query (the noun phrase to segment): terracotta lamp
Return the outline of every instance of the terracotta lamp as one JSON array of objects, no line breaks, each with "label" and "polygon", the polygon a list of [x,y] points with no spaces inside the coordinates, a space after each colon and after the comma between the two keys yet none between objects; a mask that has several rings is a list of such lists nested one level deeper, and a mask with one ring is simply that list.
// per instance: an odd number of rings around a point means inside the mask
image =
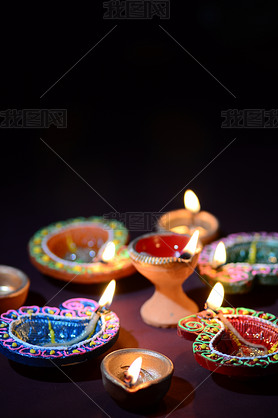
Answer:
[{"label": "terracotta lamp", "polygon": [[78,363],[97,356],[109,349],[117,340],[119,332],[119,319],[115,313],[108,309],[112,300],[115,287],[115,281],[110,282],[98,303],[94,300],[83,298],[76,298],[65,301],[60,307],[40,306],[23,306],[16,310],[11,308],[0,316],[0,352],[10,359],[17,362],[32,366],[47,367],[59,366]]},{"label": "terracotta lamp", "polygon": [[227,294],[244,293],[249,292],[253,287],[255,283],[258,285],[278,285],[278,233],[269,233],[263,232],[245,233],[243,232],[229,235],[221,241],[217,241],[205,246],[200,256],[198,263],[198,270],[201,278],[212,286],[218,281],[222,283]]},{"label": "terracotta lamp", "polygon": [[[103,218],[93,217],[91,218],[78,218],[56,223],[43,228],[36,232],[29,242],[29,252],[32,263],[43,273],[61,280],[77,283],[88,284],[108,281],[114,279],[118,279],[130,275],[135,272],[128,254],[126,244],[128,240],[128,232],[122,223],[115,220],[104,220]],[[113,252],[111,245],[109,252],[106,247],[109,243],[113,243],[114,248]]]},{"label": "terracotta lamp", "polygon": [[129,248],[129,253],[135,268],[155,285],[155,292],[151,298],[145,302],[141,308],[141,317],[145,323],[158,327],[171,327],[176,325],[181,317],[198,311],[198,307],[196,303],[188,297],[182,288],[182,283],[194,272],[202,246],[198,242],[198,237],[199,233],[197,230],[191,237],[172,233],[153,233],[141,236],[130,243]]},{"label": "terracotta lamp", "polygon": [[169,389],[173,372],[173,365],[170,359],[160,353],[150,350],[138,348],[129,348],[115,351],[107,355],[102,362],[101,367],[102,378],[105,389],[116,402],[125,409],[140,410],[156,405],[162,399]]},{"label": "terracotta lamp", "polygon": [[172,211],[166,213],[161,216],[158,221],[157,226],[158,231],[170,231],[181,234],[192,234],[194,230],[199,230],[200,234],[200,239],[203,244],[207,244],[217,238],[219,227],[219,223],[216,217],[210,213],[205,211],[200,211],[200,205],[199,200],[195,193],[191,190],[187,190],[184,195],[184,204],[185,208]]},{"label": "terracotta lamp", "polygon": [[30,284],[29,280],[25,273],[18,269],[8,266],[1,265],[0,268],[0,313],[5,311],[9,309],[16,309],[22,305],[26,300]]},{"label": "terracotta lamp", "polygon": [[180,320],[178,326],[178,334],[188,340],[193,340],[193,350],[196,361],[203,367],[213,372],[231,376],[248,377],[261,376],[278,372],[278,334],[277,317],[272,314],[241,307],[237,308],[220,307],[224,296],[224,289],[220,281],[213,288],[205,306],[205,310],[196,314],[185,317]]}]

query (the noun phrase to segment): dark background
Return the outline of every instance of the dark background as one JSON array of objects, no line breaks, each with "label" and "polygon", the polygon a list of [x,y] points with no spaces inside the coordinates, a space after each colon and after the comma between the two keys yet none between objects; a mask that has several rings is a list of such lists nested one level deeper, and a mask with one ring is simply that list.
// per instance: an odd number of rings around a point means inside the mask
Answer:
[{"label": "dark background", "polygon": [[[27,242],[37,229],[52,222],[78,216],[103,215],[114,210],[103,200],[42,142],[40,137],[119,212],[158,212],[183,207],[183,191],[189,186],[198,194],[203,209],[213,213],[220,221],[223,235],[241,231],[277,231],[277,129],[222,129],[221,111],[228,109],[277,109],[277,8],[270,3],[245,1],[240,3],[196,2],[194,6],[171,1],[171,16],[169,20],[152,19],[148,21],[104,20],[102,2],[95,4],[54,5],[46,3],[36,5],[16,4],[3,8],[1,19],[1,109],[58,108],[67,109],[68,129],[1,129],[1,263],[18,267],[28,274],[32,282],[27,303],[44,304],[62,288],[62,283],[44,277],[34,269],[28,261]],[[213,414],[217,417],[224,413],[229,417],[234,413],[233,406],[227,411],[227,403],[239,402],[243,414],[251,410],[256,417],[269,404],[268,416],[274,416],[272,382],[236,383],[215,376],[209,377],[202,387],[195,389],[208,376],[208,372],[198,367],[193,360],[190,344],[177,339],[175,330],[157,330],[143,324],[139,315],[139,307],[152,293],[152,287],[139,274],[120,282],[113,308],[121,318],[123,327],[116,348],[138,346],[155,349],[171,357],[175,364],[175,379],[169,396],[155,416],[165,416],[195,388],[194,393],[174,412],[173,416],[209,416]],[[64,376],[55,372],[32,371],[12,364],[1,357],[1,404],[7,416],[14,416],[12,406],[18,402],[23,417],[30,416],[106,416]],[[103,389],[99,372],[100,359],[67,372],[112,417],[127,416],[108,398]],[[234,298],[233,303],[267,310],[278,315],[275,289],[254,290],[251,296]],[[52,300],[51,304],[58,304],[69,297],[89,295],[97,299],[103,287],[95,286],[85,287],[70,285]],[[186,286],[201,308],[207,294],[207,290],[195,275]],[[39,100],[43,94],[116,25],[118,26]],[[195,61],[181,45],[229,90],[231,94]],[[222,154],[209,164],[234,138],[238,138]],[[179,46],[159,25],[178,41]],[[132,232],[132,237],[147,231]]]}]

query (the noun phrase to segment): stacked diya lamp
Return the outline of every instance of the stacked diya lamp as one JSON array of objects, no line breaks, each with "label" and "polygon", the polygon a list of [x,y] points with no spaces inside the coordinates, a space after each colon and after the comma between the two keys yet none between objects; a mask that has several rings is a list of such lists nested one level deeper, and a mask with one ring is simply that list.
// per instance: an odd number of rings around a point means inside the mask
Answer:
[{"label": "stacked diya lamp", "polygon": [[178,321],[183,315],[187,315],[198,311],[198,307],[196,303],[187,296],[182,287],[183,282],[194,272],[202,246],[198,241],[199,231],[195,231],[192,236],[175,234],[170,232],[146,234],[132,241],[129,246],[129,253],[135,268],[155,285],[155,291],[151,298],[145,302],[141,308],[141,316],[144,322],[155,327],[172,327],[177,325]]}]

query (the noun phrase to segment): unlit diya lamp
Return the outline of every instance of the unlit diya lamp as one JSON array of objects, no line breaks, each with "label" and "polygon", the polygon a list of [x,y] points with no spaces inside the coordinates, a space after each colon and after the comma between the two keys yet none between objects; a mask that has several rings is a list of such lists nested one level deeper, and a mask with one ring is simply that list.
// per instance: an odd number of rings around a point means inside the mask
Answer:
[{"label": "unlit diya lamp", "polygon": [[42,307],[34,306],[24,306],[16,310],[9,310],[0,316],[0,351],[11,360],[33,366],[50,367],[56,365],[65,365],[78,363],[101,354],[113,345],[118,338],[119,328],[119,319],[116,314],[108,309],[112,301],[115,288],[115,281],[110,282],[98,303],[90,299],[80,298],[71,299],[64,302],[59,308],[46,306]]},{"label": "unlit diya lamp", "polygon": [[226,293],[245,293],[251,290],[255,282],[262,285],[274,285],[278,284],[278,233],[270,233],[261,232],[257,233],[239,233],[230,235],[220,241],[214,242],[204,247],[198,261],[198,268],[200,275],[206,283],[213,285],[218,281],[223,284]]},{"label": "unlit diya lamp", "polygon": [[164,355],[154,351],[140,348],[129,348],[114,351],[106,356],[101,364],[101,370],[103,383],[106,390],[117,403],[124,408],[135,410],[141,410],[157,404],[165,395],[169,389],[173,372],[173,365],[170,359]]},{"label": "unlit diya lamp", "polygon": [[196,360],[203,367],[214,372],[231,376],[242,376],[247,377],[258,376],[266,374],[277,373],[278,369],[278,334],[277,317],[271,314],[246,308],[226,308],[221,307],[224,295],[224,289],[221,283],[217,283],[212,290],[206,303],[204,311],[181,319],[178,325],[178,334],[186,339],[194,341],[193,346],[193,352]]},{"label": "unlit diya lamp", "polygon": [[129,253],[135,268],[155,285],[155,290],[153,296],[143,304],[140,311],[143,321],[148,324],[158,327],[169,327],[176,326],[181,317],[198,311],[198,307],[196,303],[187,296],[182,287],[183,282],[194,272],[202,246],[198,241],[199,231],[195,231],[190,239],[188,236],[171,233],[153,233],[144,235],[131,242],[129,246]]},{"label": "unlit diya lamp", "polygon": [[199,230],[200,234],[200,239],[204,245],[217,238],[219,227],[219,223],[216,217],[210,213],[205,211],[200,211],[200,205],[199,200],[195,193],[191,190],[187,190],[184,195],[184,203],[185,209],[180,209],[168,212],[160,217],[157,224],[157,229],[160,231],[170,231],[181,234],[192,234],[194,230]]},{"label": "unlit diya lamp", "polygon": [[[56,223],[37,231],[31,239],[29,243],[29,252],[32,263],[43,273],[58,279],[78,283],[88,284],[102,282],[121,278],[130,275],[134,272],[134,268],[129,258],[126,245],[128,238],[128,232],[122,223],[115,220],[104,220],[103,218],[93,217],[91,218],[78,218]],[[108,243],[113,243],[114,247],[110,245],[109,250],[106,247]]]},{"label": "unlit diya lamp", "polygon": [[21,306],[26,300],[30,284],[29,280],[25,273],[18,269],[8,266],[0,265],[0,313],[5,311],[9,309],[15,309]]}]

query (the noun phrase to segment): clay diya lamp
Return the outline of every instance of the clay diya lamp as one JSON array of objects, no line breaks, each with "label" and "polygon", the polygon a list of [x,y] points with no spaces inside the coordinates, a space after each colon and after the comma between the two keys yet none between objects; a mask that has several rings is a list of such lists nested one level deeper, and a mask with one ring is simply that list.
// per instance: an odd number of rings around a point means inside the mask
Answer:
[{"label": "clay diya lamp", "polygon": [[[78,283],[88,284],[108,281],[114,279],[118,279],[132,274],[135,270],[131,262],[125,245],[128,240],[128,232],[122,223],[115,220],[105,220],[101,218],[94,217],[92,218],[79,218],[53,224],[38,231],[32,238],[29,243],[29,251],[31,262],[43,273],[58,279]],[[110,242],[115,243],[115,252],[108,258],[104,259],[100,258],[104,248]]]},{"label": "clay diya lamp", "polygon": [[181,234],[192,234],[194,230],[199,230],[200,234],[200,239],[203,244],[206,244],[216,239],[218,235],[219,223],[216,217],[210,213],[205,211],[200,211],[200,205],[199,200],[195,193],[191,190],[187,190],[184,195],[184,202],[185,208],[167,212],[160,217],[157,223],[157,227],[158,231],[170,231]]},{"label": "clay diya lamp", "polygon": [[201,249],[201,244],[198,244],[198,230],[191,237],[172,233],[153,233],[144,235],[131,242],[129,246],[129,253],[135,268],[155,285],[155,291],[152,297],[144,303],[141,309],[141,317],[145,323],[158,327],[169,327],[176,326],[180,318],[184,316],[198,311],[198,307],[196,303],[188,297],[182,288],[183,282],[193,273],[196,266]]},{"label": "clay diya lamp", "polygon": [[145,349],[137,348],[129,348],[115,351],[107,355],[103,360],[101,364],[101,370],[103,383],[106,390],[115,401],[122,407],[126,409],[137,410],[141,410],[151,407],[159,402],[165,395],[169,389],[173,372],[173,364],[169,358],[157,352]]},{"label": "clay diya lamp", "polygon": [[[277,317],[272,314],[247,308],[234,308],[218,307],[220,302],[208,301],[214,297],[215,288],[219,285],[223,287],[219,282],[214,287],[207,301],[206,310],[196,314],[180,319],[178,326],[178,335],[188,340],[193,340],[193,351],[196,361],[203,367],[211,371],[229,376],[248,377],[260,376],[268,374],[277,373],[278,369],[278,334]],[[223,295],[219,298],[223,300]]]},{"label": "clay diya lamp", "polygon": [[200,275],[206,282],[213,286],[218,281],[223,284],[226,293],[245,293],[251,290],[255,282],[260,285],[278,285],[278,233],[270,233],[260,232],[258,233],[242,233],[232,234],[223,239],[212,243],[204,247],[199,259],[198,268]]},{"label": "clay diya lamp", "polygon": [[30,284],[29,280],[25,273],[24,273],[18,269],[12,267],[1,265],[0,268],[0,313],[5,311],[9,309],[15,309],[22,305],[26,300]]},{"label": "clay diya lamp", "polygon": [[98,303],[90,299],[76,298],[65,301],[60,307],[52,307],[24,306],[16,310],[12,308],[0,316],[0,352],[10,359],[17,362],[32,366],[46,367],[61,366],[79,363],[99,355],[108,350],[117,341],[119,330],[119,319],[116,314],[108,309],[110,303],[113,296],[113,282],[112,280]]}]

